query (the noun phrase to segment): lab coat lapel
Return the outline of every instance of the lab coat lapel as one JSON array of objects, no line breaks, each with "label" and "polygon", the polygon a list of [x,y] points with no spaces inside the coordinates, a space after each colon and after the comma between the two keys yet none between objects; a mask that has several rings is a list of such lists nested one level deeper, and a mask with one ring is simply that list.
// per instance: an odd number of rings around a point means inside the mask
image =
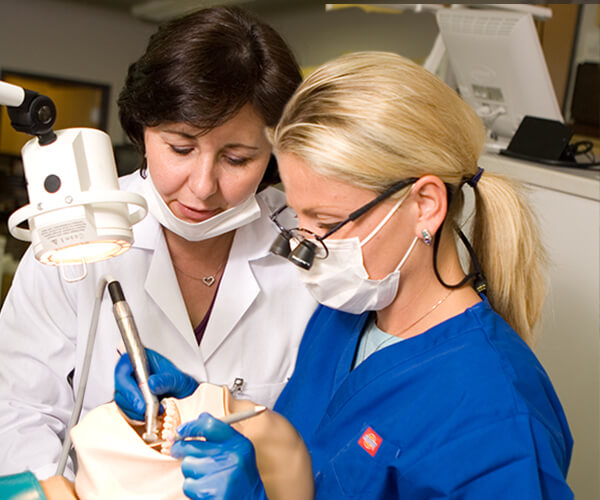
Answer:
[{"label": "lab coat lapel", "polygon": [[[145,290],[190,346],[195,347],[193,352],[197,352],[197,344],[193,330],[172,264],[162,227],[154,217],[149,215],[133,227],[134,239],[134,246],[152,252],[151,258],[144,285]],[[179,344],[169,336],[160,331],[155,331],[161,327],[153,324],[154,328],[147,329],[147,332],[152,332],[152,339],[148,338],[153,348],[165,353],[173,352]],[[146,182],[136,173],[120,178],[120,185],[121,189],[144,195],[143,183]]]},{"label": "lab coat lapel", "polygon": [[148,272],[145,283],[145,288],[148,293],[189,344],[196,349],[197,344],[189,318],[171,261],[170,256],[164,236],[160,230],[157,235],[155,249]]},{"label": "lab coat lapel", "polygon": [[[257,232],[254,223],[237,229],[215,302],[203,339],[200,346],[203,358],[207,362],[232,331],[244,314],[250,307],[260,292],[260,287],[252,269],[252,261],[263,256],[265,252],[263,248],[263,242],[257,240],[262,232]],[[256,224],[261,224],[260,219]]]}]

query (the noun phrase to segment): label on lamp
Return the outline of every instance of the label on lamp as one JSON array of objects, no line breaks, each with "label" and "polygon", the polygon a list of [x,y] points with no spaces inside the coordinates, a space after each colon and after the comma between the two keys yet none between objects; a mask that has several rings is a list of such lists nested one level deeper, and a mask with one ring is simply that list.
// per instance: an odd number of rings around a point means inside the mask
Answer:
[{"label": "label on lamp", "polygon": [[88,241],[92,241],[97,238],[97,233],[93,225],[85,218],[81,218],[65,221],[50,225],[43,226],[38,228],[38,232],[42,245],[46,248],[58,248],[66,246],[75,245],[82,242]]}]

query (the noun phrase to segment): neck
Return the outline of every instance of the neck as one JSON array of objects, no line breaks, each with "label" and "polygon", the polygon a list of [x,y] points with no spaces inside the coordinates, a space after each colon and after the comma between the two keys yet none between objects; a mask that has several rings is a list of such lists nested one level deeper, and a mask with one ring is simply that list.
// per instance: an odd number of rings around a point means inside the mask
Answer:
[{"label": "neck", "polygon": [[165,237],[172,261],[175,267],[181,269],[196,269],[199,265],[201,269],[214,269],[227,260],[235,233],[235,230],[213,238],[200,241],[189,241],[164,228],[163,229]]},{"label": "neck", "polygon": [[[377,312],[377,326],[387,333],[407,338],[423,333],[436,325],[461,313],[481,300],[469,283],[458,289],[448,289],[441,284],[436,277],[433,268],[433,248],[420,243],[401,271],[401,280],[400,289],[394,301],[386,308]],[[437,268],[443,280],[449,284],[457,283],[464,277],[453,237],[442,238],[437,257]]]}]

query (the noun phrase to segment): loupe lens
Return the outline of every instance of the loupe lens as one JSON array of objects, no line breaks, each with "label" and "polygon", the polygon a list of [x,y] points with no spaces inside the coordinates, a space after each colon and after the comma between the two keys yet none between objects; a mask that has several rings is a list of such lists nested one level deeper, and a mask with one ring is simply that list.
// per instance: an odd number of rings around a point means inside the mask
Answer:
[{"label": "loupe lens", "polygon": [[290,245],[289,241],[291,236],[289,232],[285,231],[280,233],[272,244],[270,248],[270,252],[277,255],[287,258],[291,251]]},{"label": "loupe lens", "polygon": [[302,240],[294,249],[289,255],[288,259],[296,265],[306,270],[310,269],[313,263],[315,256],[317,248],[315,244],[307,240]]}]

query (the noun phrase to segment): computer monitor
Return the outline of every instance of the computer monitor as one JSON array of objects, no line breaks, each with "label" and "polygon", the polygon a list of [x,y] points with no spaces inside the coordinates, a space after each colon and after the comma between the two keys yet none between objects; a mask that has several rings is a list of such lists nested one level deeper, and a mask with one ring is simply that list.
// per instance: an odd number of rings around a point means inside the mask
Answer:
[{"label": "computer monitor", "polygon": [[486,145],[489,152],[505,149],[525,115],[564,122],[559,107],[532,17],[530,13],[460,8],[440,9],[436,14],[441,36],[445,46],[449,63],[458,92],[475,110],[485,123],[488,133]]}]

